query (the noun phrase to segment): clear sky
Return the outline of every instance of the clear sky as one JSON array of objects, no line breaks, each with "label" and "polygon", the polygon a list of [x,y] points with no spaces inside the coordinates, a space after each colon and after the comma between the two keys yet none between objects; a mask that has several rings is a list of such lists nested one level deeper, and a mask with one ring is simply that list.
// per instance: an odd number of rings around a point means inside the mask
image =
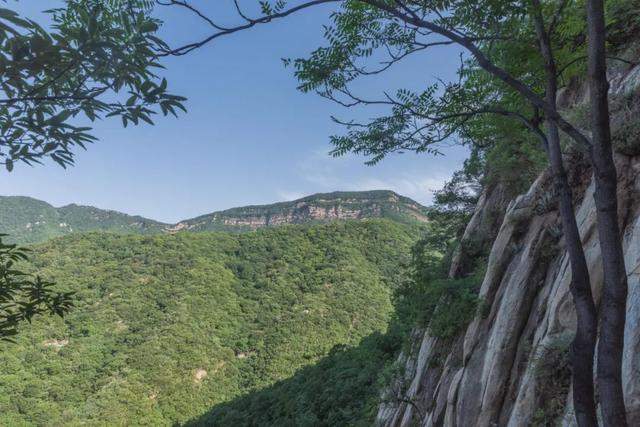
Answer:
[{"label": "clear sky", "polygon": [[[372,110],[348,110],[312,94],[298,93],[292,71],[284,67],[280,58],[304,56],[323,43],[323,24],[328,22],[331,7],[324,7],[300,13],[285,20],[226,37],[186,56],[167,60],[165,74],[174,93],[186,96],[188,112],[177,119],[158,117],[156,125],[122,129],[119,120],[104,120],[94,126],[99,142],[77,153],[75,167],[65,170],[51,163],[34,167],[19,164],[11,174],[1,170],[0,194],[33,196],[58,206],[70,203],[86,204],[171,222],[230,207],[290,200],[313,193],[340,190],[390,189],[429,205],[432,194],[461,164],[466,154],[463,148],[454,146],[445,149],[445,156],[434,157],[409,153],[392,156],[375,166],[364,166],[364,158],[351,156],[337,159],[328,156],[330,135],[341,132],[341,128],[330,121],[331,114],[343,118],[367,118],[377,114]],[[411,58],[384,74],[358,82],[359,94],[374,96],[403,87],[418,89],[438,78],[453,79],[460,54],[454,48],[443,47]],[[208,28],[174,8],[158,12],[166,22],[163,32],[164,39],[176,45],[207,33]],[[19,4],[7,3],[28,15],[49,7],[56,1],[21,0]],[[231,0],[202,1],[193,4],[216,4],[208,7],[213,14],[232,5]]]}]

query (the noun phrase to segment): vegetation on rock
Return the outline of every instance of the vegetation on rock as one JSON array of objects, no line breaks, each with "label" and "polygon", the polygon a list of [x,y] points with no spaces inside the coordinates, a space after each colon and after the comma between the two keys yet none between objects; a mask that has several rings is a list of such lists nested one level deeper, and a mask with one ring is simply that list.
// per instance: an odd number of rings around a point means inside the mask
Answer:
[{"label": "vegetation on rock", "polygon": [[404,223],[413,224],[426,221],[429,210],[415,201],[387,190],[376,190],[372,191],[362,191],[322,193],[316,194],[295,200],[266,205],[246,206],[216,212],[180,222],[172,228],[179,229],[187,229],[193,231],[245,231],[268,226],[332,221],[343,219],[385,218]]}]

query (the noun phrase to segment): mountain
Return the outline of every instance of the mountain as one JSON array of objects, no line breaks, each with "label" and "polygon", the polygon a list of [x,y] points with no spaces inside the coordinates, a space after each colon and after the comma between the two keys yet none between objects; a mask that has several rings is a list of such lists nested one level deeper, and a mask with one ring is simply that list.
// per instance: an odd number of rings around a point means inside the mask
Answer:
[{"label": "mountain", "polygon": [[[75,308],[63,318],[41,316],[22,328],[15,344],[0,342],[0,425],[141,425],[170,426],[188,423],[212,425],[199,417],[217,406],[227,414],[213,425],[241,425],[223,406],[235,399],[276,386],[285,402],[308,401],[308,407],[280,413],[273,425],[371,425],[379,394],[374,382],[385,362],[391,362],[402,341],[387,334],[393,314],[392,293],[407,280],[411,249],[422,228],[387,220],[370,220],[265,228],[252,233],[184,233],[143,236],[97,232],[68,235],[33,247],[32,260],[34,271],[57,282],[59,288],[76,291]],[[291,388],[277,386],[301,372],[314,383],[314,389],[307,389],[305,381]],[[322,390],[322,384],[333,387],[332,392]]]},{"label": "mountain", "polygon": [[41,242],[51,238],[77,232],[101,230],[122,233],[152,234],[162,232],[169,225],[138,216],[133,216],[115,211],[99,209],[94,207],[71,204],[63,207],[57,208],[43,201],[28,197],[16,196],[0,196],[0,232],[10,235],[9,240],[20,243],[32,243]]},{"label": "mountain", "polygon": [[404,223],[427,222],[427,208],[408,198],[387,190],[376,190],[374,191],[319,193],[293,201],[264,205],[240,207],[213,213],[180,222],[174,226],[172,230],[212,231],[217,230],[251,230],[264,227],[288,224],[299,224],[315,222],[326,222],[334,220],[375,218],[385,218]]},{"label": "mountain", "polygon": [[427,208],[408,198],[386,190],[358,192],[337,192],[313,195],[293,201],[266,205],[238,207],[185,220],[175,224],[168,224],[139,216],[133,216],[115,211],[73,204],[57,208],[45,202],[28,197],[12,196],[0,196],[0,232],[10,235],[9,240],[19,243],[37,243],[52,238],[76,232],[93,231],[106,231],[124,234],[145,234],[174,233],[180,231],[231,231],[238,232],[254,230],[259,228],[289,224],[321,223],[336,220],[355,219],[384,218],[407,224],[426,222]]}]

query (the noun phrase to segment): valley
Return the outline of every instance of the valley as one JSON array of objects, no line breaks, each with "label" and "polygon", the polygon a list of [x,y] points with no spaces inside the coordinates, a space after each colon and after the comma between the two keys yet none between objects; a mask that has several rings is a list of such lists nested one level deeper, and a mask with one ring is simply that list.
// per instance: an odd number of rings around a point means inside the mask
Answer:
[{"label": "valley", "polygon": [[[421,233],[420,226],[377,219],[267,228],[249,233],[185,233],[142,236],[95,232],[72,234],[33,247],[32,266],[39,273],[56,281],[58,288],[74,291],[75,306],[65,318],[41,318],[22,328],[16,344],[4,345],[0,357],[0,425],[122,425],[133,419],[140,425],[171,425],[196,421],[203,414],[233,400],[270,387],[293,376],[324,359],[344,361],[321,371],[322,378],[332,375],[334,391],[306,395],[309,403],[294,416],[343,425],[374,418],[378,396],[373,383],[401,345],[400,335],[390,336],[388,330],[393,311],[392,294],[406,279],[412,246]],[[306,381],[281,393],[281,400],[260,416],[290,418],[289,402],[296,400],[308,385]],[[221,419],[237,420],[258,415],[250,410],[240,417],[232,412]],[[330,396],[341,399],[341,405],[324,402]],[[365,351],[358,360],[342,356]],[[344,396],[343,386],[357,394]]]},{"label": "valley", "polygon": [[[640,43],[640,0],[530,1],[241,0],[230,2],[135,0],[63,0],[47,11],[37,2],[5,2],[0,12],[0,192],[19,196],[0,196],[0,426],[323,427],[531,427],[624,427],[640,425]],[[58,206],[26,195],[105,206],[116,204],[122,212],[77,204]],[[238,201],[284,200],[276,203],[227,208]],[[319,189],[374,189],[310,194]],[[429,201],[428,207],[386,188]]]}]

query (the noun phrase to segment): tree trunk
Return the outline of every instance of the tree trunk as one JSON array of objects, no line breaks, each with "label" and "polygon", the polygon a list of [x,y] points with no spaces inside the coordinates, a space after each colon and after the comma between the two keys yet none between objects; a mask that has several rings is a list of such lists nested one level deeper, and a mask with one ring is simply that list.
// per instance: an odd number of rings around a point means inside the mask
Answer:
[{"label": "tree trunk", "polygon": [[553,122],[548,122],[549,156],[553,174],[555,187],[560,199],[560,211],[565,241],[571,264],[571,279],[570,288],[577,316],[577,328],[571,348],[570,356],[572,371],[573,403],[578,427],[590,427],[597,426],[596,406],[594,395],[593,364],[597,333],[597,315],[590,284],[590,278],[573,206],[572,194],[562,160],[557,126]]},{"label": "tree trunk", "polygon": [[[597,314],[592,294],[588,268],[576,220],[572,194],[563,161],[558,125],[554,121],[547,119],[547,151],[553,175],[555,188],[559,198],[559,207],[565,241],[570,260],[572,276],[570,286],[577,317],[577,328],[571,348],[570,357],[572,368],[573,401],[577,424],[581,427],[597,427],[596,403],[594,395],[593,364],[597,334]],[[557,69],[552,49],[550,37],[546,29],[539,0],[533,0],[533,16],[540,49],[545,65],[546,82],[545,99],[555,112],[557,103]]]},{"label": "tree trunk", "polygon": [[622,244],[617,212],[617,176],[611,143],[608,103],[608,83],[606,75],[606,54],[605,41],[606,35],[603,0],[587,0],[588,51],[588,72],[590,95],[592,138],[592,148],[591,152],[596,187],[594,196],[597,209],[597,220],[603,266],[604,280],[601,304],[601,322],[597,369],[599,393],[603,419],[605,426],[618,427],[627,425],[622,386],[621,371],[626,311],[627,283]]}]

